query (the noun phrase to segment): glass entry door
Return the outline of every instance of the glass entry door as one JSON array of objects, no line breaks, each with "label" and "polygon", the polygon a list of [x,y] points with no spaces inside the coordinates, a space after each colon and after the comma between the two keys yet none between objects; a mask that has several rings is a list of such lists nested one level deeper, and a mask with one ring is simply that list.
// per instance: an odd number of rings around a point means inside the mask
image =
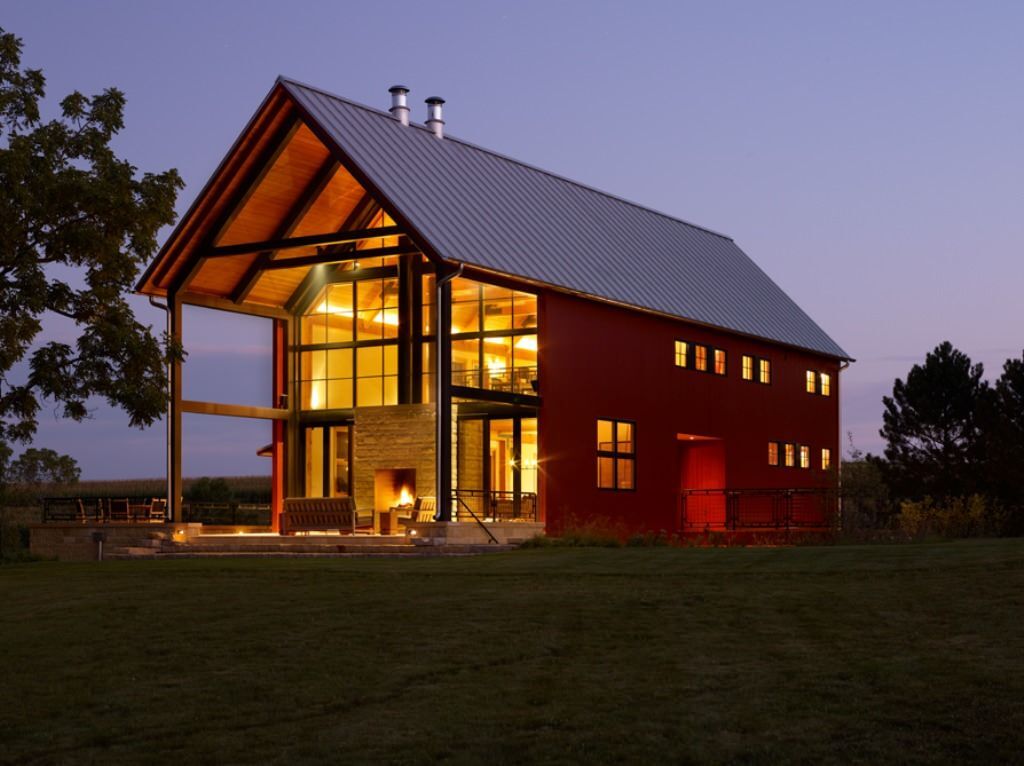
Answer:
[{"label": "glass entry door", "polygon": [[488,518],[530,518],[535,516],[538,485],[538,430],[536,417],[503,417],[495,415],[462,417],[458,422],[457,495],[476,515]]},{"label": "glass entry door", "polygon": [[337,497],[351,495],[352,479],[351,471],[352,461],[352,426],[348,424],[338,425],[308,426],[304,430],[305,496],[310,497]]}]

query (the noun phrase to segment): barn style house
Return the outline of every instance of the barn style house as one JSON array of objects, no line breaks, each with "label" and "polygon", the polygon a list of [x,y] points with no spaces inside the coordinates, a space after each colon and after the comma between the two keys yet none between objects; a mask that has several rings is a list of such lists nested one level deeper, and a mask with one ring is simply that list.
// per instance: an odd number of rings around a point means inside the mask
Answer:
[{"label": "barn style house", "polygon": [[839,373],[850,357],[728,237],[446,135],[442,99],[428,98],[425,124],[411,122],[407,88],[394,86],[389,111],[374,109],[281,77],[138,283],[138,291],[166,305],[170,335],[181,337],[183,305],[266,317],[273,331],[273,397],[263,406],[182,400],[182,362],[172,365],[168,433],[169,513],[181,521],[182,413],[266,419],[272,426],[272,527],[279,530],[299,500],[350,498],[350,507],[377,514],[376,531],[394,531],[388,512],[410,507],[440,524],[485,526],[535,522],[554,533],[578,524],[602,523],[627,532],[689,533],[739,529],[822,528],[831,524],[839,454]]}]

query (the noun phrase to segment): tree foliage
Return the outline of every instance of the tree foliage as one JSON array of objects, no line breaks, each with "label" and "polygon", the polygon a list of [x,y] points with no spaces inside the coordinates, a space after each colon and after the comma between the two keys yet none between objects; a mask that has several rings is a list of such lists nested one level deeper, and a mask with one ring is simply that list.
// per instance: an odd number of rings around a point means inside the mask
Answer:
[{"label": "tree foliage", "polygon": [[80,469],[73,457],[59,454],[51,449],[42,449],[28,448],[8,466],[7,477],[9,482],[26,486],[37,486],[44,483],[49,484],[67,485],[77,483],[80,477]]},{"label": "tree foliage", "polygon": [[[90,97],[74,91],[60,102],[60,118],[44,120],[40,113],[46,82],[41,70],[21,69],[21,40],[0,28],[0,443],[29,442],[34,434],[42,401],[53,400],[63,416],[79,421],[88,416],[87,399],[97,396],[126,411],[133,426],[144,427],[159,419],[166,405],[166,359],[181,352],[164,338],[162,342],[136,318],[126,300],[141,267],[153,256],[160,227],[173,222],[175,200],[182,183],[176,170],[139,175],[136,168],[115,154],[110,142],[123,127],[125,95],[112,88]],[[52,340],[37,343],[47,311],[71,320],[80,334],[73,345]]]},{"label": "tree foliage", "polygon": [[885,462],[879,463],[894,494],[906,499],[941,498],[971,494],[977,487],[977,467],[980,455],[981,439],[979,412],[987,392],[987,385],[982,381],[983,365],[972,365],[970,358],[945,341],[928,354],[923,365],[914,365],[905,381],[896,379],[891,397],[883,397],[884,406],[882,436],[886,439]]},{"label": "tree foliage", "polygon": [[[984,475],[989,492],[1006,506],[1024,509],[1024,351],[1021,358],[1007,360],[1004,365],[1002,375],[996,382],[983,408],[982,426],[985,436],[985,456]],[[1024,533],[1024,512],[1018,520],[1019,533]]]}]

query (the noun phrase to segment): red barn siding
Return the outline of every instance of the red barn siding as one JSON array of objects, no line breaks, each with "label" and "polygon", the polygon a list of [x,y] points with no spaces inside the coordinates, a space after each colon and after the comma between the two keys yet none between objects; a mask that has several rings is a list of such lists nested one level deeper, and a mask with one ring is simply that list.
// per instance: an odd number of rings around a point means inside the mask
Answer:
[{"label": "red barn siding", "polygon": [[[685,479],[709,484],[721,477],[730,488],[795,488],[829,486],[831,476],[820,468],[821,448],[830,448],[834,466],[839,458],[839,362],[835,359],[559,293],[542,294],[540,365],[541,391],[540,434],[543,477],[542,506],[550,532],[557,533],[570,517],[601,519],[634,530],[677,529],[678,493]],[[599,490],[596,486],[596,419],[624,419],[636,422],[636,489],[632,491]],[[726,377],[674,366],[674,341],[679,339],[727,350]],[[771,467],[766,460],[769,440],[805,444],[811,448],[811,469]],[[678,433],[722,439],[685,476]],[[740,379],[743,353],[772,360],[772,384],[766,385]],[[832,374],[832,395],[826,397],[805,392],[805,373],[809,369]],[[719,466],[710,458],[717,452]]]}]

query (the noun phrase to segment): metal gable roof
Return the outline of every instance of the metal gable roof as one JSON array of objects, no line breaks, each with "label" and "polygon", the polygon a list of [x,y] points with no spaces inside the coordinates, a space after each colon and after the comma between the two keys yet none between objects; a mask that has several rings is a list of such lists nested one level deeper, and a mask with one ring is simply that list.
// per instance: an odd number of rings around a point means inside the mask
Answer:
[{"label": "metal gable roof", "polygon": [[448,136],[439,141],[427,128],[411,124],[405,127],[385,112],[361,105],[284,78],[278,82],[441,257],[582,293],[846,359],[851,358],[729,238]]}]

